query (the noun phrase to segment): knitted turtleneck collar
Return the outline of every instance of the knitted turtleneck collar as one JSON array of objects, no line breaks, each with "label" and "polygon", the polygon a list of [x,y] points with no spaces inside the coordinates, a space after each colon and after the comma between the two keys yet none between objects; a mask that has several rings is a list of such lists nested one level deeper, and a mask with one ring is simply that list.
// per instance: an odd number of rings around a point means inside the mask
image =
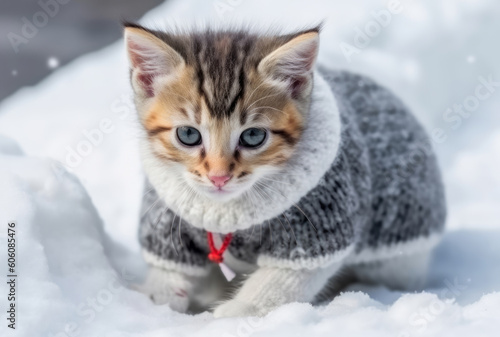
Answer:
[{"label": "knitted turtleneck collar", "polygon": [[215,233],[227,233],[248,228],[255,224],[259,224],[280,214],[291,207],[316,186],[319,180],[331,166],[339,148],[341,127],[339,113],[335,98],[327,82],[326,82],[317,71],[314,75],[314,85],[312,93],[311,108],[306,127],[296,149],[295,153],[286,166],[280,173],[272,177],[273,181],[266,180],[266,185],[275,192],[262,195],[258,200],[247,200],[244,194],[236,199],[223,203],[216,202],[199,195],[187,200],[179,200],[179,191],[182,187],[179,182],[179,176],[168,172],[152,153],[147,144],[143,144],[143,161],[145,170],[149,180],[168,207],[192,225]]}]

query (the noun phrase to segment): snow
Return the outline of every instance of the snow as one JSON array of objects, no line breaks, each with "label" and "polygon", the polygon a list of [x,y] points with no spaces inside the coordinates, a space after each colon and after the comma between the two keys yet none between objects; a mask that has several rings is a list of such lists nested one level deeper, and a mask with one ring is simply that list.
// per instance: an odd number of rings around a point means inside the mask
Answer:
[{"label": "snow", "polygon": [[58,67],[59,65],[59,59],[55,57],[50,57],[47,61],[47,65],[50,69],[54,69]]},{"label": "snow", "polygon": [[[296,336],[496,336],[500,323],[500,246],[500,180],[497,172],[500,165],[500,115],[494,112],[500,103],[498,86],[458,126],[443,117],[446,109],[465,102],[474,95],[481,78],[500,79],[499,48],[495,42],[499,27],[500,5],[494,0],[401,1],[401,11],[391,15],[390,21],[348,60],[339,48],[342,42],[354,45],[356,30],[373,25],[374,13],[390,9],[384,1],[364,0],[348,1],[246,1],[242,0],[190,1],[171,0],[148,13],[141,22],[159,27],[176,22],[180,26],[207,21],[219,25],[249,23],[256,27],[280,26],[303,27],[327,18],[322,35],[320,61],[338,68],[345,68],[369,75],[390,88],[403,98],[430,132],[441,127],[447,139],[434,144],[440,158],[447,187],[449,210],[448,231],[435,253],[428,282],[422,292],[404,293],[373,286],[356,284],[329,303],[316,307],[306,304],[293,303],[279,308],[264,318],[214,319],[209,312],[191,316],[173,312],[166,306],[155,306],[144,296],[127,288],[130,284],[140,282],[146,268],[139,255],[136,234],[143,179],[137,145],[137,123],[132,103],[123,43],[119,42],[55,70],[53,74],[37,86],[21,90],[0,104],[0,222],[0,261],[6,261],[7,221],[16,221],[18,244],[18,330],[11,335],[26,336],[273,336],[283,335]],[[7,294],[7,284],[1,281],[0,294]],[[7,327],[3,315],[1,331]]]}]

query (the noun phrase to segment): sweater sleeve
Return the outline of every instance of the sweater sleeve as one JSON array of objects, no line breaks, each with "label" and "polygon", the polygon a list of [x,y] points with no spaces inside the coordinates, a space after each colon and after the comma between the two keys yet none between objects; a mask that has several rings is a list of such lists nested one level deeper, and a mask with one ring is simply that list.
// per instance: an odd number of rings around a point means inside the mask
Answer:
[{"label": "sweater sleeve", "polygon": [[207,260],[208,249],[206,243],[203,239],[206,238],[203,230],[195,228],[187,223],[166,206],[152,186],[147,182],[145,186],[145,193],[143,197],[141,211],[140,215],[139,238],[142,249],[143,256],[146,262],[154,266],[161,268],[174,270],[192,275],[202,275],[208,272],[208,258]]}]

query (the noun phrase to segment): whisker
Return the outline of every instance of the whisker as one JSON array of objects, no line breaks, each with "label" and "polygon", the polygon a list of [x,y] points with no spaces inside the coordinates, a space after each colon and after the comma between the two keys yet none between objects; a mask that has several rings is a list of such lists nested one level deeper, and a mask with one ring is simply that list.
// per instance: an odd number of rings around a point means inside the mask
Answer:
[{"label": "whisker", "polygon": [[[313,228],[317,233],[317,229],[316,228],[310,220],[309,218],[304,212],[297,204],[293,203],[291,204],[296,208],[305,216],[309,223]],[[267,185],[261,185],[264,187],[269,187],[267,188],[271,191],[275,191],[273,192],[277,193],[279,192],[275,190],[274,189]],[[286,196],[281,193],[279,193],[282,196],[286,198]]]},{"label": "whisker", "polygon": [[[257,205],[254,199],[252,198],[254,197],[253,192],[254,192],[253,189],[251,189],[247,191],[247,194],[249,198],[251,203],[255,206]],[[252,226],[252,230],[251,233],[246,235],[246,239],[251,239],[253,236],[254,231],[256,226]]]},{"label": "whisker", "polygon": [[178,226],[178,233],[179,241],[180,243],[182,248],[184,248],[183,241],[182,243],[181,228],[182,223],[181,221],[181,217],[179,217]]},{"label": "whisker", "polygon": [[[182,196],[181,194],[182,200],[179,208],[182,209],[182,206],[191,198],[189,198],[192,194],[192,193],[188,184],[184,185],[184,189],[182,191]],[[178,233],[179,241],[181,245],[182,248],[184,248],[184,244],[183,244],[181,232],[182,224],[182,214],[179,215],[178,228]]]},{"label": "whisker", "polygon": [[177,215],[178,214],[174,212],[174,216],[172,220],[171,225],[170,232],[171,244],[174,248],[175,251],[178,256],[179,254],[177,248],[173,239],[173,229],[175,218]]},{"label": "whisker", "polygon": [[277,180],[269,179],[271,178],[262,177],[261,180],[264,180],[278,183],[287,185],[292,186],[293,186],[292,184],[285,182]]},{"label": "whisker", "polygon": [[182,195],[181,194],[182,200],[179,207],[179,211],[178,228],[178,236],[181,247],[184,248],[183,241],[182,243],[181,230],[182,219],[181,217],[182,215],[180,210],[181,210],[184,203],[184,198],[185,190],[184,188]]},{"label": "whisker", "polygon": [[161,199],[159,196],[158,199],[150,206],[149,207],[140,218],[141,220],[142,221],[148,212],[151,211],[151,210]]},{"label": "whisker", "polygon": [[268,226],[270,231],[271,245],[273,245],[273,240],[272,231],[271,224],[269,220],[267,220]]},{"label": "whisker", "polygon": [[[262,188],[261,187],[259,183],[258,182],[254,185],[256,189],[256,192],[261,196],[262,200],[266,200],[265,196],[268,196],[266,197],[271,198],[271,196]],[[265,195],[262,194],[265,193]]]},{"label": "whisker", "polygon": [[152,188],[148,190],[144,193],[142,197],[146,196],[147,194],[154,190],[154,187],[152,187]]},{"label": "whisker", "polygon": [[[272,192],[276,193],[278,195],[282,196],[286,199],[288,199],[287,196],[286,196],[282,193],[281,192],[274,189],[270,186],[258,181],[256,184],[262,186],[263,188],[266,187]],[[265,193],[270,197],[271,197],[267,192]]]},{"label": "whisker", "polygon": [[154,225],[153,226],[153,231],[156,231],[157,229],[157,227],[163,215],[164,214],[170,209],[167,207],[165,207],[163,211],[161,211]]},{"label": "whisker", "polygon": [[[289,224],[293,234],[296,243],[297,245],[297,242],[295,234],[291,225],[287,217],[287,220]],[[279,218],[279,216],[277,217],[280,222],[285,230],[285,231],[287,234],[287,236],[289,236],[288,231],[287,233],[286,229],[283,224]],[[269,193],[268,195],[267,192],[262,189],[262,192],[266,193],[269,197]],[[268,187],[270,186],[262,185],[264,187]],[[256,188],[258,184],[259,185],[258,183],[256,186]],[[283,213],[282,213],[283,215],[285,214]],[[271,234],[272,236],[272,233]]]},{"label": "whisker", "polygon": [[269,95],[268,95],[260,98],[254,101],[251,105],[247,107],[247,110],[255,104],[260,101],[267,98],[279,95],[281,93],[277,93]]},{"label": "whisker", "polygon": [[250,118],[256,115],[262,116],[266,118],[269,123],[272,124],[272,122],[270,118],[266,115],[262,113],[253,113],[249,114],[249,116]]},{"label": "whisker", "polygon": [[[174,235],[173,233],[173,229],[175,222],[175,218],[178,216],[180,220],[180,216],[181,215],[177,215],[177,212],[174,212],[174,216],[171,223],[170,233],[171,243],[174,248],[175,251],[178,256],[179,254],[179,253],[176,245],[173,239]],[[183,193],[184,189],[183,191],[182,189],[180,193]]]},{"label": "whisker", "polygon": [[282,214],[285,218],[287,222],[288,223],[293,235],[296,245],[298,245],[296,237],[292,226],[288,218],[284,212]]},{"label": "whisker", "polygon": [[256,110],[261,109],[269,109],[274,110],[286,115],[286,114],[287,113],[282,110],[269,106],[259,106],[261,107],[256,107],[249,111],[249,113]]},{"label": "whisker", "polygon": [[191,101],[189,100],[185,97],[176,93],[170,91],[169,94],[170,95],[174,95],[182,98],[187,102]]},{"label": "whisker", "polygon": [[289,234],[281,220],[279,216],[279,215],[275,218],[277,218],[288,237],[291,238],[290,234]]},{"label": "whisker", "polygon": [[293,206],[297,208],[306,218],[315,231],[317,232],[317,229],[316,228],[312,223],[308,217],[304,212],[304,211],[294,203]]},{"label": "whisker", "polygon": [[251,97],[252,97],[256,90],[266,83],[267,82],[263,82],[257,86],[252,92],[249,97],[245,99],[244,104],[244,106]]},{"label": "whisker", "polygon": [[255,192],[258,193],[256,194],[262,198],[262,200],[265,200],[265,196],[260,192],[263,192],[259,185],[258,181],[253,187],[255,188]]},{"label": "whisker", "polygon": [[253,233],[254,235],[256,225],[253,225],[252,228],[252,230],[250,234],[249,239],[253,238]]}]

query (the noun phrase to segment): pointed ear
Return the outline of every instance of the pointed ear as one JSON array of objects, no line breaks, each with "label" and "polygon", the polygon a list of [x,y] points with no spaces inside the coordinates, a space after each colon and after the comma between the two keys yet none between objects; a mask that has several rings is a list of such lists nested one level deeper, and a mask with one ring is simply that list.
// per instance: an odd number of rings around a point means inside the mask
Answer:
[{"label": "pointed ear", "polygon": [[132,72],[132,83],[135,92],[143,95],[146,97],[153,97],[155,93],[154,90],[156,81],[161,78],[173,75],[184,66],[185,62],[181,55],[163,41],[151,33],[137,25],[132,25],[125,28],[125,41],[129,60]]},{"label": "pointed ear", "polygon": [[317,55],[319,46],[319,31],[309,31],[295,37],[266,56],[259,64],[258,69],[261,74],[270,78],[281,82],[285,82],[293,98],[297,98],[310,80]]}]

